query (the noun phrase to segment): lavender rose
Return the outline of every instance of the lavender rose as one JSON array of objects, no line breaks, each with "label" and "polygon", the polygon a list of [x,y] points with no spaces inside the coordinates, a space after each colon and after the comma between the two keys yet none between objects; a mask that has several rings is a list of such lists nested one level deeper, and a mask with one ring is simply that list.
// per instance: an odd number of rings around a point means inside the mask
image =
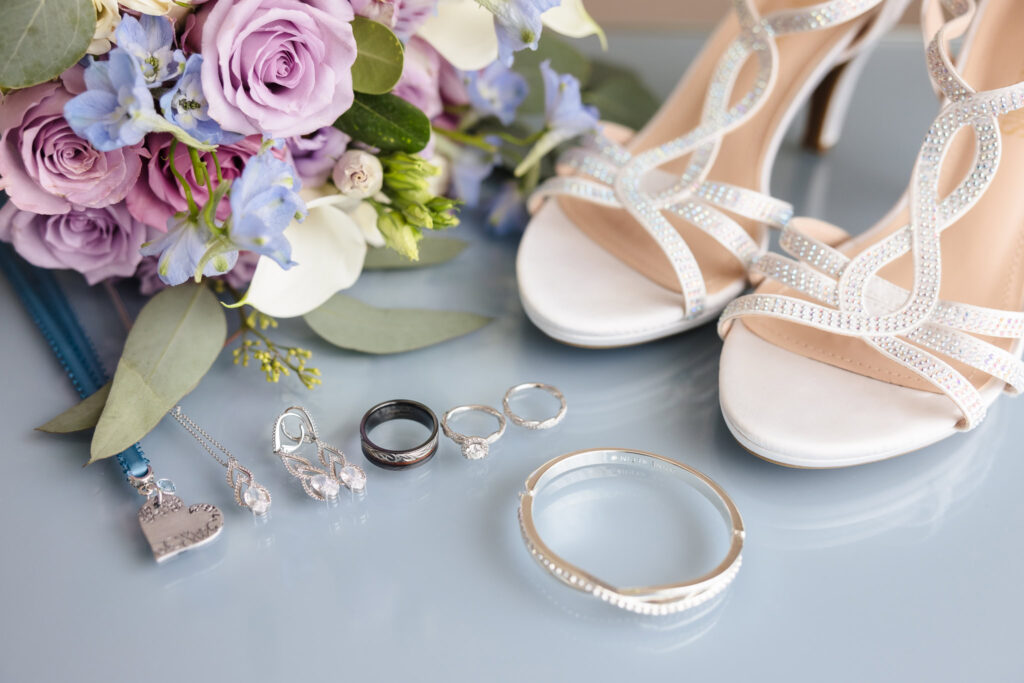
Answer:
[{"label": "lavender rose", "polygon": [[209,103],[209,113],[225,130],[281,138],[307,134],[333,123],[353,102],[351,68],[356,56],[356,46],[350,23],[354,17],[350,3],[339,0],[237,0],[233,2],[217,2],[205,17],[201,42],[203,58],[202,86]]},{"label": "lavender rose", "polygon": [[436,10],[438,0],[349,0],[356,15],[363,16],[390,27],[404,43],[414,35],[416,31]]},{"label": "lavender rose", "polygon": [[425,41],[414,36],[406,45],[402,76],[393,90],[394,94],[411,103],[421,110],[430,120],[444,113],[440,90],[440,76],[442,68],[442,59],[438,52]]},{"label": "lavender rose", "polygon": [[125,197],[136,180],[142,165],[139,144],[101,153],[74,133],[64,117],[64,106],[81,87],[81,69],[76,67],[64,75],[64,82],[50,82],[10,93],[0,103],[0,186],[18,208],[42,214],[66,214],[73,206],[99,208],[120,202]]},{"label": "lavender rose", "polygon": [[[135,219],[161,231],[166,231],[167,222],[175,213],[187,210],[188,206],[183,190],[172,174],[166,153],[174,138],[166,134],[150,134],[145,142],[149,158],[137,183],[127,196],[127,207]],[[219,146],[217,152],[224,180],[232,180],[240,176],[247,160],[259,151],[262,139],[257,136],[251,136],[233,144]],[[186,146],[178,144],[174,156],[176,170],[185,178],[197,203],[203,205],[209,196],[205,183],[197,183]],[[231,212],[227,201],[222,201],[216,213],[220,220],[226,219]],[[204,152],[199,155],[212,170],[213,164]]]},{"label": "lavender rose", "polygon": [[146,227],[133,219],[123,203],[99,208],[74,208],[63,214],[45,215],[19,209],[10,201],[0,209],[0,240],[10,242],[18,253],[31,263],[44,268],[73,269],[83,274],[90,285],[113,276],[129,276],[133,274],[142,258],[139,248],[148,236]]}]

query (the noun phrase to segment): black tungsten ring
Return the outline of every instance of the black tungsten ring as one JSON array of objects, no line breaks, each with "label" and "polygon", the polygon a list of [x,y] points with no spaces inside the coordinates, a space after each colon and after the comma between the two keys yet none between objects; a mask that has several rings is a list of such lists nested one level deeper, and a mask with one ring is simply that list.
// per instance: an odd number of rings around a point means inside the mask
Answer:
[{"label": "black tungsten ring", "polygon": [[[411,400],[389,400],[381,403],[369,409],[362,418],[360,429],[361,446],[364,454],[370,462],[381,467],[392,469],[403,469],[420,464],[430,459],[437,452],[439,439],[439,429],[437,417],[431,409],[424,404]],[[426,441],[410,449],[400,450],[387,449],[376,444],[369,438],[369,433],[380,424],[397,419],[405,419],[415,421],[430,430],[430,434]]]}]

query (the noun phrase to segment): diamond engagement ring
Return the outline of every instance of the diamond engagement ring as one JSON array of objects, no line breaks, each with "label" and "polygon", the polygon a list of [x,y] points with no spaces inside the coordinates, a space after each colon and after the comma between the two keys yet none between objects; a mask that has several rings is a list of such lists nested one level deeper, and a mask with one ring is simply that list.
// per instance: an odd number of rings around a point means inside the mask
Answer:
[{"label": "diamond engagement ring", "polygon": [[[538,382],[529,382],[510,387],[503,398],[503,408],[505,413],[512,422],[521,427],[536,430],[550,429],[560,423],[567,413],[567,404],[564,395],[554,386]],[[515,395],[531,389],[540,389],[550,394],[560,402],[560,408],[554,416],[543,420],[530,420],[522,417],[513,412],[510,405],[512,399]]]},{"label": "diamond engagement ring", "polygon": [[[504,434],[506,427],[506,420],[502,413],[491,407],[483,405],[465,405],[453,408],[446,412],[442,419],[442,428],[446,436],[459,445],[464,457],[471,460],[477,460],[486,457],[489,453],[489,445],[495,442]],[[498,429],[485,437],[461,434],[452,429],[447,422],[460,414],[475,412],[481,412],[491,415],[498,420]]]},{"label": "diamond engagement ring", "polygon": [[[735,505],[723,489],[706,475],[692,468],[656,454],[636,450],[607,448],[578,451],[557,457],[534,471],[526,481],[526,491],[522,493],[518,514],[521,532],[526,547],[536,561],[553,576],[570,587],[590,594],[617,607],[643,615],[663,615],[677,613],[700,605],[720,594],[734,579],[741,565],[741,553],[745,535],[743,521]],[[715,568],[697,578],[665,585],[634,587],[618,587],[593,575],[558,556],[539,536],[534,520],[534,508],[537,498],[561,476],[586,468],[607,465],[631,465],[659,475],[672,477],[692,487],[711,503],[723,518],[729,530],[730,543],[726,555]]]},{"label": "diamond engagement ring", "polygon": [[[411,400],[400,399],[383,402],[371,408],[364,414],[360,426],[361,447],[364,454],[371,463],[389,469],[399,469],[411,467],[429,460],[437,451],[439,440],[437,418],[433,411],[422,403]],[[431,431],[424,443],[409,449],[399,450],[385,448],[373,442],[368,434],[383,423],[393,420],[409,420],[419,423]]]}]

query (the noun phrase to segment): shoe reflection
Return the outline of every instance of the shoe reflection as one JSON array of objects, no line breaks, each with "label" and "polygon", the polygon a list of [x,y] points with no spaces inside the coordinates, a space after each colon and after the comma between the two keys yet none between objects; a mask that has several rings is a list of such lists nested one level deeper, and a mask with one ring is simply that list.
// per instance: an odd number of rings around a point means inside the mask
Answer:
[{"label": "shoe reflection", "polygon": [[971,432],[954,436],[930,447],[878,463],[831,470],[794,470],[759,460],[734,443],[718,461],[718,469],[713,475],[736,499],[755,543],[770,547],[804,549],[833,547],[861,542],[884,534],[897,534],[901,542],[924,539],[938,532],[946,520],[974,496],[990,471],[994,459],[1013,450],[1008,442],[1010,423],[1004,405],[996,403],[984,423]]}]

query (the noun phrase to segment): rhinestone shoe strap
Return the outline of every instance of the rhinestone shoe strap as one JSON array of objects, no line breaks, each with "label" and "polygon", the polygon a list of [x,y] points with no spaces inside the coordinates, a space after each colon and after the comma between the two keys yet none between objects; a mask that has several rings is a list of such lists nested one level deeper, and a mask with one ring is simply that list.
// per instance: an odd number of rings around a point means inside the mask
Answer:
[{"label": "rhinestone shoe strap", "polygon": [[[852,258],[790,227],[785,228],[780,245],[798,260],[769,255],[760,258],[754,270],[781,282],[812,300],[783,295],[753,294],[737,299],[726,308],[718,327],[723,336],[734,319],[748,315],[773,317],[843,335],[859,337],[892,359],[927,380],[952,399],[964,416],[958,427],[969,430],[983,419],[986,407],[979,393],[965,377],[936,355],[944,356],[1000,379],[1013,394],[1024,389],[1024,367],[1017,357],[968,333],[1024,340],[1024,313],[1003,311],[939,300],[941,269],[940,234],[972,208],[990,184],[998,165],[1001,143],[997,117],[1024,107],[1024,82],[992,91],[977,93],[955,72],[947,49],[951,39],[966,30],[975,11],[974,0],[943,0],[944,7],[953,17],[932,35],[927,48],[932,79],[949,100],[930,129],[919,153],[910,190],[910,223]],[[953,137],[969,125],[977,140],[973,169],[956,189],[940,200],[937,182]],[[914,260],[914,282],[909,292],[877,276],[880,269],[909,252]]]},{"label": "rhinestone shoe strap", "polygon": [[[565,196],[627,210],[655,240],[673,267],[681,289],[686,319],[694,319],[704,312],[706,291],[703,275],[693,253],[665,214],[677,215],[713,237],[747,267],[767,246],[756,242],[727,212],[780,228],[792,216],[791,206],[764,194],[707,180],[723,136],[757,113],[776,81],[778,66],[778,49],[774,38],[782,34],[823,29],[849,21],[881,4],[885,0],[833,0],[803,8],[783,11],[760,17],[752,0],[732,0],[742,29],[740,35],[730,44],[717,65],[706,93],[700,124],[688,133],[636,156],[599,134],[585,147],[569,151],[561,161],[578,172],[576,176],[551,178],[539,187],[531,202],[535,207],[546,197]],[[750,90],[737,98],[732,94],[742,68],[751,58],[757,62],[757,73]],[[683,175],[673,175],[660,170],[661,165],[688,155],[690,159]]]}]

